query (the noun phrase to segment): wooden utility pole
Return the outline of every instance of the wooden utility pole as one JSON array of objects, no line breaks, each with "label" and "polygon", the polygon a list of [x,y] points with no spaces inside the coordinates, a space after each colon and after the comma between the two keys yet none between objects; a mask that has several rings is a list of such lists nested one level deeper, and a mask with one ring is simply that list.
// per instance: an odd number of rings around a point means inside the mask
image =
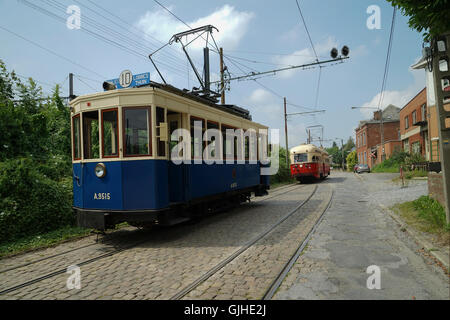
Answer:
[{"label": "wooden utility pole", "polygon": [[220,65],[221,83],[221,104],[225,104],[225,88],[224,75],[224,71],[223,54],[223,48],[220,48]]},{"label": "wooden utility pole", "polygon": [[437,116],[439,139],[440,157],[442,172],[443,186],[443,190],[445,202],[444,208],[446,211],[446,217],[447,223],[450,223],[450,125],[447,126],[446,120],[450,118],[450,112],[444,108],[444,99],[449,99],[448,91],[444,91],[444,79],[449,79],[450,77],[449,65],[450,57],[450,33],[448,33],[436,38],[438,40],[433,41],[432,48],[433,69],[436,111]]},{"label": "wooden utility pole", "polygon": [[284,113],[285,127],[285,131],[286,149],[286,166],[288,169],[289,165],[289,159],[290,153],[289,155],[288,141],[288,137],[287,120],[287,107],[286,97],[284,97]]}]

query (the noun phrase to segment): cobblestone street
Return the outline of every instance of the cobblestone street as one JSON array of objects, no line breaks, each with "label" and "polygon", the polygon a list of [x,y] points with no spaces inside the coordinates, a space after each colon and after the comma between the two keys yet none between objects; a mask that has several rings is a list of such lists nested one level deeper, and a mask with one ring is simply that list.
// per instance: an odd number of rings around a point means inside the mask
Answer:
[{"label": "cobblestone street", "polygon": [[[426,182],[415,182],[407,192],[390,182],[391,176],[371,174],[359,177],[353,174],[334,172],[330,177],[321,183],[288,185],[272,190],[268,196],[254,199],[249,203],[227,212],[220,213],[196,222],[165,228],[160,227],[149,230],[140,230],[129,227],[101,237],[97,244],[94,236],[6,259],[0,260],[0,299],[179,299],[261,299],[323,214],[323,218],[306,247],[281,285],[274,298],[281,299],[449,299],[448,279],[443,272],[417,253],[417,245],[397,229],[392,219],[380,209],[377,200],[387,205],[416,198],[426,192]],[[366,267],[377,264],[381,269],[381,290],[368,290]],[[64,270],[71,265],[81,265],[81,289],[68,290],[66,284],[69,275]]]},{"label": "cobblestone street", "polygon": [[[275,190],[268,196],[258,199],[231,211],[216,215],[196,223],[146,231],[130,230],[120,231],[120,235],[110,236],[101,243],[96,244],[93,237],[61,245],[55,248],[6,259],[1,262],[0,285],[1,290],[8,289],[67,267],[113,251],[118,248],[125,248],[137,241],[138,245],[81,267],[81,290],[67,290],[66,285],[68,274],[64,273],[24,286],[2,296],[2,298],[23,299],[168,299],[239,248],[296,207],[308,197],[315,189],[315,185],[290,185]],[[257,279],[269,276],[274,269],[270,259],[289,259],[283,252],[295,249],[298,244],[296,234],[297,228],[305,228],[314,222],[313,210],[322,204],[321,200],[327,194],[318,191],[305,208],[296,215],[287,220],[280,230],[269,235],[267,239],[241,257],[237,263],[243,263],[239,266],[240,271],[225,269],[218,274],[219,282],[209,281],[204,284],[205,292],[200,291],[203,287],[192,293],[194,296],[200,292],[203,298],[258,298],[258,293],[262,283]],[[26,265],[30,262],[58,254],[62,255],[53,258]],[[222,287],[220,292],[212,291],[211,287],[221,287],[220,280],[228,284]],[[232,285],[240,282],[245,285],[240,287]],[[225,281],[231,274],[233,282]],[[290,241],[282,241],[290,237]],[[82,249],[72,251],[78,247]],[[244,265],[247,271],[243,272]]]}]

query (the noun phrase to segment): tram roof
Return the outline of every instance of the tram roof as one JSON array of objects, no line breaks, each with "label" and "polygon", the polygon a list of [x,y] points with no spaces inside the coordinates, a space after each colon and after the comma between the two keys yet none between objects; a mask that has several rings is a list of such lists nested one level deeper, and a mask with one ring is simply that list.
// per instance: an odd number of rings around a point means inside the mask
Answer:
[{"label": "tram roof", "polygon": [[304,145],[297,146],[290,149],[290,153],[309,153],[314,152],[323,154],[328,155],[328,153],[323,149],[316,146],[312,144],[302,144]]},{"label": "tram roof", "polygon": [[[247,120],[252,121],[252,117],[249,110],[243,108],[235,105],[227,104],[218,104],[213,101],[213,99],[191,92],[186,89],[182,90],[168,84],[163,84],[155,82],[151,82],[150,84],[133,88],[133,89],[140,88],[154,88],[162,90],[200,103],[205,104],[211,107],[234,115],[243,118]],[[107,94],[109,92],[119,92],[129,90],[127,89],[121,89],[119,90],[114,90],[97,93],[95,95]],[[76,102],[76,100],[80,97],[76,97],[72,102]]]}]

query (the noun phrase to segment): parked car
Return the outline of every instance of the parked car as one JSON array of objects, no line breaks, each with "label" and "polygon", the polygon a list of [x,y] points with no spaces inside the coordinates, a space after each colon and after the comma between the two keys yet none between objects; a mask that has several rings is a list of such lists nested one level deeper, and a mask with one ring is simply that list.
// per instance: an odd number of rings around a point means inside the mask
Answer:
[{"label": "parked car", "polygon": [[360,164],[356,166],[356,170],[355,172],[359,174],[363,172],[365,172],[370,173],[370,169],[368,165],[366,164]]}]

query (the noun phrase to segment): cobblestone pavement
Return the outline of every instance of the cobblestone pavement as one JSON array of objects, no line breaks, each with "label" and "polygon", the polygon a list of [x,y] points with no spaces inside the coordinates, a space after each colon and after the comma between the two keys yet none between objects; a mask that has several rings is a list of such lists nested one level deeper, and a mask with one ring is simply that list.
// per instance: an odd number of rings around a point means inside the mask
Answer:
[{"label": "cobblestone pavement", "polygon": [[273,231],[218,272],[184,298],[189,299],[219,299],[223,300],[234,299],[261,299],[289,260],[306,237],[325,209],[331,198],[331,188],[323,183],[311,199],[299,210]]},{"label": "cobblestone pavement", "polygon": [[[64,244],[58,247],[28,254],[1,261],[0,285],[2,290],[54,271],[89,259],[119,247],[123,247],[137,240],[144,242],[134,247],[81,267],[81,290],[68,290],[65,285],[69,274],[62,274],[33,284],[1,296],[0,299],[168,299],[239,248],[285,215],[311,194],[314,185],[285,186],[273,192],[279,196],[271,195],[225,213],[215,215],[197,223],[146,231],[138,231],[124,230],[122,236],[111,239],[106,243],[97,244],[50,259],[9,271],[1,272],[9,267],[31,261],[44,255],[60,253],[80,245],[88,245],[92,238],[87,238],[77,242]],[[258,268],[249,270],[256,273],[246,275],[258,279],[260,273],[265,275],[272,267],[269,261],[264,260],[264,246],[278,245],[278,250],[287,250],[298,243],[291,242],[281,243],[282,237],[273,236],[259,247]],[[285,226],[287,232],[296,228],[295,223],[291,221],[292,225]],[[211,298],[219,299],[224,297],[217,295]]]},{"label": "cobblestone pavement", "polygon": [[[415,182],[405,189],[391,183],[389,175],[369,174],[359,178],[355,174],[345,173],[335,173],[328,182],[336,185],[336,191],[331,208],[326,212],[324,218],[309,242],[308,246],[299,258],[274,298],[279,299],[449,299],[449,280],[442,270],[434,265],[432,261],[419,254],[420,248],[406,235],[398,229],[393,219],[379,208],[379,201],[388,206],[395,203],[414,199],[427,192],[423,181]],[[367,289],[367,281],[370,274],[365,272],[370,265],[379,265],[381,272],[381,289]]]}]

